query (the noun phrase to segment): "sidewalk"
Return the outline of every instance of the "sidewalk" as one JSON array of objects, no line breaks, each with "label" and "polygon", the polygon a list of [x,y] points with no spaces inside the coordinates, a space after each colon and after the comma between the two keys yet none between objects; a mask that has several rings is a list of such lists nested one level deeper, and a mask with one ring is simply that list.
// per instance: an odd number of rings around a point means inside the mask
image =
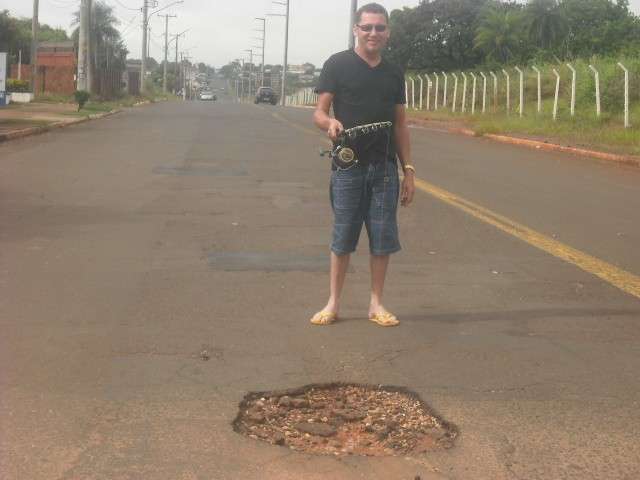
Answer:
[{"label": "sidewalk", "polygon": [[100,118],[120,111],[119,109],[104,111],[96,111],[96,109],[84,109],[78,112],[77,105],[70,103],[47,103],[33,102],[28,104],[12,104],[0,109],[0,142],[44,132],[52,129],[86,121],[90,119]]}]

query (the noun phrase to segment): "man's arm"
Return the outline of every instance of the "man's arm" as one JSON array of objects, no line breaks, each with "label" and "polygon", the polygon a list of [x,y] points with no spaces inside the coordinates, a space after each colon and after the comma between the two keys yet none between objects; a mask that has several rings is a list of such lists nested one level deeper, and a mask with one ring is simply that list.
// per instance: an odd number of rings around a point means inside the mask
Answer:
[{"label": "man's arm", "polygon": [[344,130],[343,125],[337,120],[329,115],[334,96],[334,93],[324,92],[319,95],[319,97],[317,105],[313,115],[314,124],[320,129],[326,132],[331,140],[335,141],[340,132]]},{"label": "man's arm", "polygon": [[404,173],[404,177],[401,188],[401,205],[407,206],[412,202],[415,189],[415,171],[411,162],[411,155],[409,129],[407,125],[405,107],[403,104],[397,104],[395,114],[394,131],[397,153]]}]

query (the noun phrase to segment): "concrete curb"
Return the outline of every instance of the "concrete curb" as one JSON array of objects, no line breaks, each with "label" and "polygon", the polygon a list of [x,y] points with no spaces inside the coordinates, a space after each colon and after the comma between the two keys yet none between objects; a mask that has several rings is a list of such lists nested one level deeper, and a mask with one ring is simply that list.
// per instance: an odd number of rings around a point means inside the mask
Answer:
[{"label": "concrete curb", "polygon": [[[489,134],[479,135],[473,130],[464,128],[446,127],[442,130],[450,133],[470,136],[487,138],[497,142],[541,150],[561,152],[568,153],[579,156],[584,156],[619,163],[636,167],[640,167],[640,157],[629,155],[622,155],[580,148],[564,146],[556,144],[505,135],[495,134]],[[427,128],[431,126],[428,121],[410,118],[408,120],[409,125]]]},{"label": "concrete curb", "polygon": [[110,116],[121,112],[123,109],[118,109],[107,112],[96,114],[91,114],[85,117],[63,122],[62,121],[53,123],[49,125],[36,127],[31,127],[2,134],[0,134],[0,143],[16,139],[44,133],[57,129],[77,124]]}]

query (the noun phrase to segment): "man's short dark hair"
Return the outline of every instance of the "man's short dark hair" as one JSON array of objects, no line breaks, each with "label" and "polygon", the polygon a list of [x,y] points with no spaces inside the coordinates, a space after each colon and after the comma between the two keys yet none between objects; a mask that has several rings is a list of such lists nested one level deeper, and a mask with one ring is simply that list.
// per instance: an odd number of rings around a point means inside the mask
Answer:
[{"label": "man's short dark hair", "polygon": [[389,15],[386,9],[381,5],[377,3],[369,3],[359,8],[356,13],[355,18],[356,24],[359,24],[363,13],[367,13],[380,14],[384,15],[388,24],[389,21]]}]

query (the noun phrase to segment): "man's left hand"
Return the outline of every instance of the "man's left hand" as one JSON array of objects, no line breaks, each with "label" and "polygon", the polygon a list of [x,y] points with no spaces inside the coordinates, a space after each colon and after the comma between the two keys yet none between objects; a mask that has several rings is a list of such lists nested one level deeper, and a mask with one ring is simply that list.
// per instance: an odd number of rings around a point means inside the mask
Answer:
[{"label": "man's left hand", "polygon": [[402,206],[407,206],[412,203],[415,190],[414,172],[409,170],[405,172],[403,180],[401,186],[401,193],[400,197]]}]

